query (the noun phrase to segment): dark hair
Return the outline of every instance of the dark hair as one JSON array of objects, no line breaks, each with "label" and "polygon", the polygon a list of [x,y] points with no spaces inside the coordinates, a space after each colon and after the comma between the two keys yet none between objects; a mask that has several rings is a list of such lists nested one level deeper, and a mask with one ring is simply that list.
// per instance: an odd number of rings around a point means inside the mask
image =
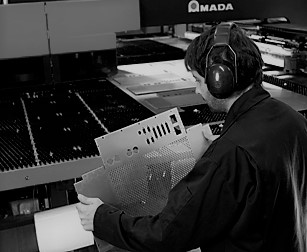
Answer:
[{"label": "dark hair", "polygon": [[[243,90],[252,84],[257,85],[261,85],[262,81],[262,72],[263,62],[260,51],[257,46],[245,33],[245,31],[240,28],[235,24],[232,28],[230,33],[229,44],[236,54],[237,60],[237,74],[238,79],[236,89],[235,91]],[[213,26],[192,41],[187,50],[184,62],[188,71],[195,70],[203,77],[205,77],[205,73],[206,67],[205,60],[210,48],[212,47],[216,26]],[[216,59],[222,59],[223,63],[233,68],[234,54],[222,47],[216,47],[210,54],[209,62],[212,61],[216,62]]]}]

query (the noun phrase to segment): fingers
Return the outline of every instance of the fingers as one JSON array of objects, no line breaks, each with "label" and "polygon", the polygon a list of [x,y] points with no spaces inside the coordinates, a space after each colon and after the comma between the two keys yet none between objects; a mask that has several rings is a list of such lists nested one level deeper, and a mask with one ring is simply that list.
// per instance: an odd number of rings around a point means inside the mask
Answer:
[{"label": "fingers", "polygon": [[212,132],[208,124],[204,124],[206,125],[203,125],[202,130],[203,138],[204,136],[205,140],[210,141],[212,136]]},{"label": "fingers", "polygon": [[84,230],[89,231],[93,231],[93,219],[88,216],[88,210],[85,208],[88,208],[88,205],[83,205],[82,203],[78,203],[76,207],[77,208],[80,220],[80,224],[81,224]]},{"label": "fingers", "polygon": [[82,203],[84,205],[96,205],[100,206],[98,205],[105,203],[103,202],[98,198],[90,198],[85,196],[81,194],[78,194],[78,198],[81,204]]},{"label": "fingers", "polygon": [[76,209],[77,209],[81,224],[82,225],[84,230],[91,231],[93,231],[93,225],[95,213],[100,204],[101,201],[97,198],[88,198],[83,195],[78,195],[78,197],[81,201],[80,202],[76,204]]},{"label": "fingers", "polygon": [[92,204],[92,202],[91,198],[89,198],[81,194],[78,194],[78,200],[82,203],[86,205]]},{"label": "fingers", "polygon": [[84,210],[84,205],[81,203],[77,203],[76,206],[77,209],[80,216],[80,212],[81,214]]},{"label": "fingers", "polygon": [[211,138],[212,142],[213,141],[219,137],[219,135],[212,135]]},{"label": "fingers", "polygon": [[209,126],[209,124],[205,124],[204,126],[203,124],[202,134],[203,132],[203,137],[204,137],[206,141],[212,142],[213,141],[220,136],[216,135],[213,135],[213,134]]},{"label": "fingers", "polygon": [[81,224],[84,230],[87,231],[93,231],[92,224],[91,226],[88,222],[82,221],[81,220]]}]

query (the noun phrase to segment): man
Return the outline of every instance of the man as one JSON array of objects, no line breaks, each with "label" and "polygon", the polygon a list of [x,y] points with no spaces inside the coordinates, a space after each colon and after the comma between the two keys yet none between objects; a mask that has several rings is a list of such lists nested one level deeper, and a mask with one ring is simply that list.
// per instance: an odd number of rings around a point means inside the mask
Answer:
[{"label": "man", "polygon": [[[296,236],[304,233],[295,231],[295,221],[301,217],[295,213],[296,206],[304,207],[304,202],[299,193],[294,194],[292,188],[307,189],[299,186],[305,181],[307,146],[307,123],[305,118],[288,106],[272,98],[261,86],[263,62],[258,48],[244,33],[239,27],[230,23],[223,23],[213,27],[192,41],[186,53],[185,62],[187,69],[191,71],[197,82],[196,91],[201,94],[212,110],[228,112],[220,137],[214,140],[190,173],[177,184],[170,192],[167,204],[160,214],[153,216],[133,217],[120,210],[106,204],[100,200],[79,195],[78,210],[84,229],[93,231],[94,235],[118,247],[133,251],[186,251],[199,247],[204,252],[223,251],[282,252],[299,251]],[[296,179],[289,179],[291,168]]]}]

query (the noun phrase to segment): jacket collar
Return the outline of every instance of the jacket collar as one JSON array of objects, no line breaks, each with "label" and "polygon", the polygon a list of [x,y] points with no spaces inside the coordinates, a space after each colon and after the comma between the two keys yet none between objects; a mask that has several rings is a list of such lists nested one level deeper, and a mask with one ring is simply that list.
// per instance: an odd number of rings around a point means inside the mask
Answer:
[{"label": "jacket collar", "polygon": [[270,94],[265,90],[261,87],[252,87],[252,88],[240,96],[234,103],[227,114],[221,135],[223,135],[229,128],[234,123],[238,120],[240,116],[244,114],[261,101],[270,97]]}]

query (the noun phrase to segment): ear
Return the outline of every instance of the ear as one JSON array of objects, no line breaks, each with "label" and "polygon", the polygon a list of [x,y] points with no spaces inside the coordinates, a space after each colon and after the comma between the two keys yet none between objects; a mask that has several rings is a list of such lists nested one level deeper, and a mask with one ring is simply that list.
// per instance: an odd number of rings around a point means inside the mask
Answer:
[{"label": "ear", "polygon": [[206,75],[206,79],[205,81],[208,86],[208,89],[211,94],[215,97],[219,99],[223,99],[227,98],[234,92],[235,84],[235,79],[232,71],[229,67],[224,64],[217,63],[210,66],[207,71]]}]

